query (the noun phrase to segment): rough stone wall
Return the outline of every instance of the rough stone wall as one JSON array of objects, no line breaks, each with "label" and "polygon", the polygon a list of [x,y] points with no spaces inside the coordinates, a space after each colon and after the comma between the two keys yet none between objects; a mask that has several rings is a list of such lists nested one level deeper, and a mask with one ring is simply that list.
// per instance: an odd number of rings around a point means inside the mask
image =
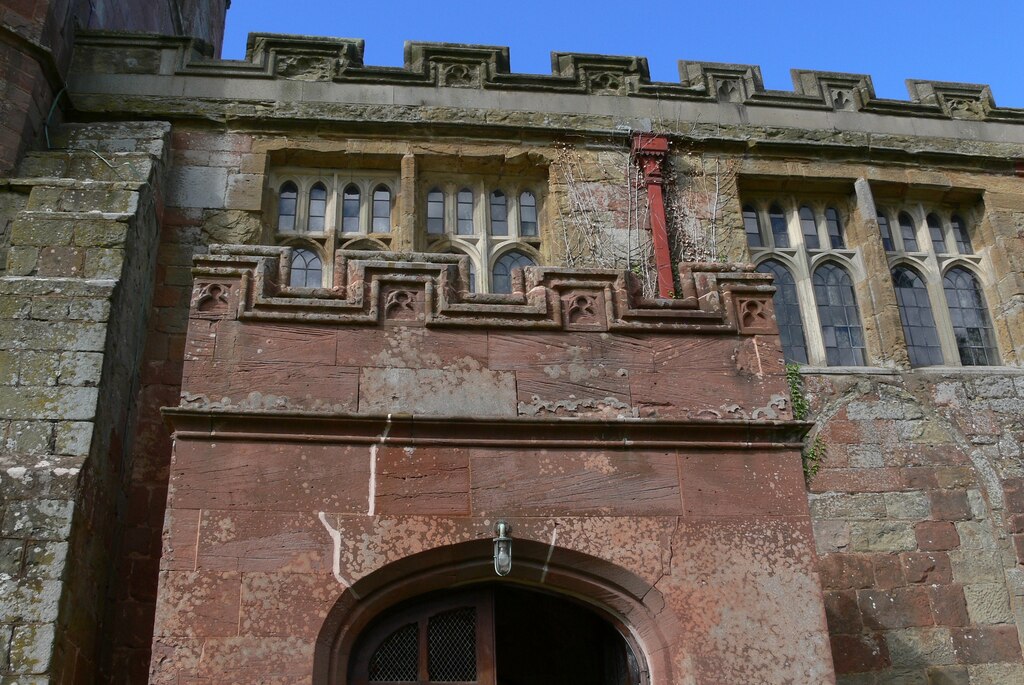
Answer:
[{"label": "rough stone wall", "polygon": [[104,630],[104,600],[124,506],[125,454],[132,449],[128,426],[140,358],[158,228],[161,171],[169,127],[165,124],[68,126],[59,135],[66,152],[38,153],[26,157],[18,185],[31,188],[25,209],[14,217],[7,273],[0,279],[0,490],[2,565],[0,572],[0,623],[4,677],[24,683],[89,682],[95,677]]},{"label": "rough stone wall", "polygon": [[873,683],[907,683],[1008,684],[1024,680],[1019,628],[1024,622],[1024,552],[1021,534],[1022,477],[1021,440],[1024,435],[1024,375],[1010,369],[1000,371],[927,371],[885,374],[807,374],[805,378],[821,436],[829,448],[825,466],[811,483],[810,501],[838,682],[850,685]]}]

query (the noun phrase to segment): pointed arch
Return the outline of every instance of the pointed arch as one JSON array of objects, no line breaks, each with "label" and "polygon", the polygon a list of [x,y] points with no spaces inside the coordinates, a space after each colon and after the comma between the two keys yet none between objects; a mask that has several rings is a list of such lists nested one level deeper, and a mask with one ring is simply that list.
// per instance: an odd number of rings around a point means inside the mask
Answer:
[{"label": "pointed arch", "polygon": [[993,329],[981,285],[973,272],[960,265],[956,265],[946,271],[942,280],[961,363],[966,366],[983,365],[997,365],[999,361]]},{"label": "pointed arch", "polygon": [[788,361],[805,364],[808,362],[807,348],[795,279],[789,269],[777,259],[767,259],[757,266],[757,272],[773,274],[776,291],[773,297],[774,307],[784,354]]},{"label": "pointed arch", "polygon": [[865,345],[852,280],[848,271],[834,261],[826,261],[817,268],[813,275],[813,286],[826,354],[827,363],[831,366],[862,366],[866,364]]},{"label": "pointed arch", "polygon": [[943,356],[928,290],[924,280],[916,269],[902,263],[893,267],[891,274],[896,295],[906,344],[911,365],[915,367],[943,364]]}]

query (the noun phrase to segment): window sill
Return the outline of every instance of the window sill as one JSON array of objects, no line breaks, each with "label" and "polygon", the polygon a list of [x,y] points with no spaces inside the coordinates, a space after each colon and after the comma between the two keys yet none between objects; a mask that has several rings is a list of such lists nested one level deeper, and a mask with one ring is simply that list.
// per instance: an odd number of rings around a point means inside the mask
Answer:
[{"label": "window sill", "polygon": [[1024,368],[1009,366],[933,366],[904,369],[858,366],[853,367],[848,366],[817,367],[804,365],[800,367],[800,373],[804,375],[868,375],[891,376],[906,374],[939,375],[952,376],[968,376],[1003,375],[1024,376]]}]

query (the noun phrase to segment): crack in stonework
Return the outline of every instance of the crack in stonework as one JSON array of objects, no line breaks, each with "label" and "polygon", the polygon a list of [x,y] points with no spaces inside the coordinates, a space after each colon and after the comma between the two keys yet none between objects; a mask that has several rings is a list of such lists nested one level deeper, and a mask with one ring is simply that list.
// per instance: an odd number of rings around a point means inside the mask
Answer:
[{"label": "crack in stonework", "polygon": [[392,415],[388,413],[385,427],[379,438],[379,443],[371,444],[370,453],[370,469],[368,493],[368,516],[375,516],[376,484],[376,470],[378,446],[386,443],[391,427]]},{"label": "crack in stonework", "polygon": [[351,591],[358,599],[358,595],[352,589],[351,583],[341,575],[341,531],[332,527],[327,520],[325,512],[318,512],[318,517],[332,539],[333,543],[333,574],[338,582]]}]

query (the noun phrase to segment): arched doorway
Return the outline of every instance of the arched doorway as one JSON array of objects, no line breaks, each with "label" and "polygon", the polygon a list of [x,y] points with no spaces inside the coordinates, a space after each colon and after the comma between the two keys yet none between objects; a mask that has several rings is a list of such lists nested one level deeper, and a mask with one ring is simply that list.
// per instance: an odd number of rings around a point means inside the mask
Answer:
[{"label": "arched doorway", "polygon": [[609,620],[589,607],[561,596],[510,584],[484,584],[452,592],[437,592],[401,603],[375,618],[357,639],[346,682],[361,685],[377,683],[455,683],[479,685],[640,685],[640,669],[632,646]]},{"label": "arched doorway", "polygon": [[[340,685],[353,682],[351,673],[372,630],[388,617],[406,609],[415,612],[418,603],[455,597],[462,593],[503,588],[535,594],[556,610],[569,604],[574,609],[581,607],[611,628],[628,645],[632,659],[637,662],[639,685],[655,682],[678,682],[676,664],[688,660],[677,617],[666,605],[659,590],[640,577],[609,561],[575,551],[526,539],[516,541],[512,575],[496,582],[490,540],[477,540],[438,547],[398,559],[361,579],[342,592],[321,627],[314,656],[313,685]],[[530,627],[551,622],[520,620],[513,625]],[[590,658],[601,659],[595,649]],[[382,628],[377,639],[386,636]],[[620,681],[632,685],[633,680]]]}]

